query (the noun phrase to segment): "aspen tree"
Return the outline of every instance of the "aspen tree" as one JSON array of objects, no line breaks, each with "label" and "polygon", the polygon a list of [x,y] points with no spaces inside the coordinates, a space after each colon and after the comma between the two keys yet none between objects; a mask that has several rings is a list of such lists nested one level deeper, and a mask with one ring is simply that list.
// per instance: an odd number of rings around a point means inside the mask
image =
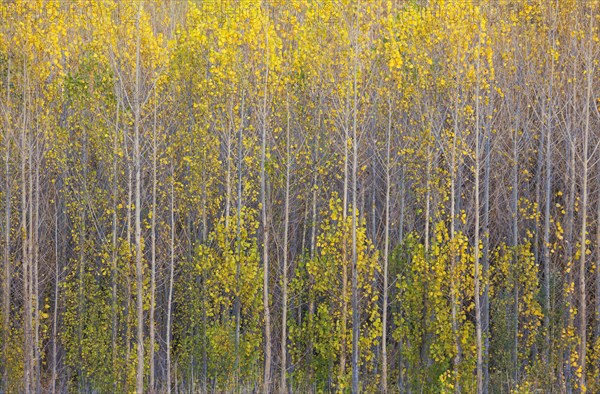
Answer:
[{"label": "aspen tree", "polygon": [[261,196],[261,203],[263,240],[263,297],[265,344],[265,358],[263,383],[265,392],[269,392],[271,383],[271,366],[272,362],[270,309],[269,290],[269,229],[267,200],[266,177],[265,165],[266,161],[268,109],[267,110],[268,98],[269,74],[269,28],[270,22],[268,14],[265,18],[265,65],[262,109],[261,140],[260,182]]},{"label": "aspen tree", "polygon": [[483,350],[481,321],[480,288],[480,221],[480,162],[481,158],[480,147],[480,80],[481,44],[481,22],[478,22],[478,32],[476,52],[476,72],[475,101],[475,126],[474,130],[475,146],[475,166],[474,171],[475,183],[474,187],[475,211],[474,236],[474,291],[476,323],[477,366],[477,394],[483,393]]},{"label": "aspen tree", "polygon": [[20,141],[21,159],[21,226],[22,248],[24,302],[24,312],[23,316],[24,324],[24,390],[27,392],[33,391],[33,358],[32,349],[33,345],[32,330],[32,304],[32,294],[30,277],[32,268],[31,266],[30,239],[31,233],[29,230],[28,221],[31,221],[31,216],[27,214],[31,211],[29,206],[31,202],[28,198],[28,186],[26,169],[28,168],[27,163],[30,158],[31,152],[28,136],[28,120],[27,107],[29,99],[27,65],[27,60],[23,60],[23,99],[22,120]]},{"label": "aspen tree", "polygon": [[174,177],[173,164],[171,164],[170,201],[169,211],[170,213],[170,218],[169,225],[170,229],[169,254],[170,252],[169,265],[168,290],[167,300],[166,333],[165,337],[166,345],[166,380],[167,392],[171,393],[171,368],[172,370],[171,361],[171,338],[172,312],[173,294],[174,276],[175,254],[175,225],[174,202],[175,197],[174,188]]},{"label": "aspen tree", "polygon": [[156,274],[156,210],[157,176],[157,101],[156,86],[154,92],[153,130],[152,131],[152,196],[151,219],[151,274],[150,297],[150,309],[149,324],[150,332],[149,336],[150,342],[150,359],[149,361],[150,367],[149,388],[150,392],[154,392],[155,388],[155,311]]},{"label": "aspen tree", "polygon": [[391,164],[390,160],[391,150],[392,118],[392,109],[393,102],[390,97],[388,100],[388,121],[386,137],[385,175],[386,184],[385,199],[385,228],[384,232],[383,269],[383,297],[382,320],[382,392],[387,393],[388,389],[387,362],[387,324],[389,285],[388,283],[390,235],[390,203],[391,181]]},{"label": "aspen tree", "polygon": [[286,374],[287,370],[287,320],[288,298],[288,252],[290,201],[290,184],[292,160],[291,153],[290,126],[290,111],[289,94],[286,100],[286,151],[285,174],[284,220],[283,256],[282,279],[282,317],[281,348],[281,361],[280,392],[283,393],[287,392]]},{"label": "aspen tree", "polygon": [[117,210],[118,188],[117,184],[118,180],[118,164],[119,120],[120,100],[117,98],[116,102],[115,127],[113,138],[113,170],[112,175],[113,179],[112,192],[112,232],[111,237],[112,241],[111,268],[111,293],[112,333],[111,337],[112,359],[112,365],[114,376],[113,387],[116,391],[118,383],[117,356],[118,316],[117,305],[117,261],[118,249],[117,242],[118,238],[117,229]]},{"label": "aspen tree", "polygon": [[9,58],[7,64],[7,70],[6,95],[3,109],[5,121],[3,138],[5,147],[4,174],[5,178],[4,187],[4,207],[5,211],[4,222],[3,278],[2,301],[2,313],[3,317],[2,336],[2,378],[4,391],[7,392],[8,388],[8,349],[10,333],[11,283],[12,270],[10,265],[11,225],[12,197],[11,170],[11,141],[13,134],[10,128],[10,105],[12,100],[11,89],[11,63]]},{"label": "aspen tree", "polygon": [[358,75],[359,13],[361,10],[359,1],[356,7],[355,13],[353,19],[353,59],[352,90],[353,94],[352,107],[352,211],[352,317],[352,393],[357,394],[359,391],[359,348],[360,326],[358,283],[358,272],[357,265],[358,261],[357,248],[357,226],[358,216],[357,201],[358,145],[359,143],[357,131],[358,103],[358,90],[357,81]]},{"label": "aspen tree", "polygon": [[597,392],[600,384],[600,306],[598,160],[598,3],[569,0],[492,2],[295,2],[291,5],[243,0],[191,3],[152,0],[87,2],[17,0],[0,3],[0,45],[1,245],[0,392],[331,392],[492,392]]},{"label": "aspen tree", "polygon": [[54,273],[55,277],[54,290],[53,325],[52,328],[52,361],[51,384],[51,392],[52,394],[56,393],[57,371],[58,354],[57,353],[58,329],[58,310],[59,296],[60,274],[61,276],[59,265],[59,213],[58,209],[59,205],[58,200],[58,192],[55,196],[54,247],[55,269]]},{"label": "aspen tree", "polygon": [[133,150],[135,181],[134,203],[135,211],[135,242],[136,280],[136,288],[137,330],[137,362],[136,391],[140,393],[144,391],[144,321],[143,298],[143,263],[141,229],[141,159],[142,161],[140,144],[141,122],[141,58],[140,51],[141,43],[140,24],[143,7],[143,2],[139,3],[136,21],[136,40],[135,71],[135,81],[133,97],[133,105],[134,119],[133,123],[134,133],[134,142]]},{"label": "aspen tree", "polygon": [[[578,357],[579,365],[577,373],[578,377],[578,387],[581,392],[587,391],[586,380],[587,325],[586,310],[587,305],[586,282],[586,264],[588,252],[587,243],[588,175],[591,156],[589,151],[590,137],[590,111],[592,95],[592,83],[594,75],[594,55],[593,38],[595,33],[594,24],[594,14],[591,12],[589,16],[588,35],[588,43],[585,54],[583,59],[585,63],[585,83],[586,81],[584,108],[584,119],[581,161],[582,161],[581,186],[581,220],[578,283],[579,287],[579,308],[578,312],[579,322],[579,344]],[[598,144],[595,145],[594,150],[598,149]],[[596,7],[592,5],[592,11]]]}]

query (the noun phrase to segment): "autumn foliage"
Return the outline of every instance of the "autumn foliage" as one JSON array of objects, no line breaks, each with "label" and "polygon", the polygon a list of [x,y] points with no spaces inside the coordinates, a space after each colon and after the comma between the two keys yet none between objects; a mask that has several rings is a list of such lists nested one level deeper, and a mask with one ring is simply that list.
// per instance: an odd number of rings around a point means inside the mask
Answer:
[{"label": "autumn foliage", "polygon": [[406,0],[347,1],[13,0],[0,2],[0,391],[5,393],[330,392],[414,392],[467,393],[600,392],[600,1]]}]

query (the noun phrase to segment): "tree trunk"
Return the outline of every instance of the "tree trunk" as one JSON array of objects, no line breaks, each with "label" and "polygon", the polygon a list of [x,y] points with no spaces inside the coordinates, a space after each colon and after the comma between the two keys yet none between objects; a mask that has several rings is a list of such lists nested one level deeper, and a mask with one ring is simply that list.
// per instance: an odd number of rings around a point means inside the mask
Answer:
[{"label": "tree trunk", "polygon": [[282,394],[287,392],[286,376],[287,368],[287,319],[288,297],[288,248],[289,226],[289,210],[290,196],[291,158],[290,121],[289,97],[287,103],[287,116],[286,139],[286,162],[284,216],[284,229],[283,252],[282,283],[282,317],[281,348],[281,366],[280,391]]},{"label": "tree trunk", "polygon": [[[352,393],[357,394],[359,390],[359,354],[360,322],[358,296],[358,275],[357,234],[358,217],[357,200],[357,183],[358,161],[358,137],[357,133],[358,89],[357,83],[358,63],[358,42],[354,42],[354,57],[353,83],[352,136],[353,161],[352,170],[352,327]],[[355,25],[355,30],[359,27]],[[358,36],[354,39],[358,41]]]},{"label": "tree trunk", "polygon": [[[596,273],[595,304],[595,335],[596,341],[600,341],[600,270],[596,269]],[[600,229],[598,226],[600,223],[600,198],[598,198],[596,204],[597,204],[596,209],[597,209],[596,216],[597,229],[596,232],[596,267],[600,267]],[[596,191],[597,195],[600,196],[600,177],[598,177],[596,182],[597,186]],[[596,376],[596,384],[600,380],[600,376]],[[597,169],[596,171],[600,172],[598,167],[600,166],[600,162],[595,165],[597,165]]]},{"label": "tree trunk", "polygon": [[[11,297],[10,293],[11,283],[10,249],[12,196],[11,192],[12,186],[10,181],[11,171],[10,163],[11,153],[11,133],[9,130],[9,126],[10,119],[8,113],[6,116],[5,151],[5,212],[3,264],[4,271],[3,286],[2,312],[3,316],[2,336],[2,379],[4,392],[8,391],[8,356],[10,332],[10,319],[11,315],[10,311]],[[10,57],[8,58],[7,73],[7,94],[6,101],[7,105],[11,102],[10,85],[11,74],[10,61]]]},{"label": "tree trunk", "polygon": [[[482,394],[483,382],[483,353],[481,319],[480,290],[480,263],[479,259],[480,225],[480,138],[479,132],[480,122],[479,96],[480,94],[480,60],[478,55],[477,59],[476,72],[477,80],[476,84],[475,111],[475,192],[475,203],[474,207],[475,211],[474,238],[474,291],[476,326],[476,339],[477,361],[476,365],[477,377],[477,393]],[[478,41],[478,49],[480,46],[480,41]]]},{"label": "tree trunk", "polygon": [[33,175],[34,191],[33,197],[34,205],[31,226],[32,235],[31,235],[33,254],[33,276],[32,280],[33,284],[33,306],[34,328],[34,344],[33,348],[34,358],[35,386],[35,392],[39,394],[41,391],[41,359],[39,347],[40,341],[40,334],[39,289],[39,228],[40,224],[39,213],[39,197],[40,193],[39,168],[41,164],[42,156],[40,150],[41,140],[42,136],[38,134],[36,137],[35,156],[33,159],[35,160],[35,170]]},{"label": "tree trunk", "polygon": [[166,339],[166,375],[167,393],[171,393],[171,333],[172,311],[173,290],[174,278],[175,250],[175,233],[174,210],[174,200],[175,196],[174,191],[174,177],[173,166],[171,166],[171,181],[170,192],[171,196],[170,201],[170,259],[169,272],[168,293],[167,308]]},{"label": "tree trunk", "polygon": [[140,54],[140,42],[141,38],[140,27],[140,20],[143,7],[143,3],[140,2],[136,24],[136,33],[137,37],[136,50],[135,79],[135,89],[133,102],[134,120],[134,148],[135,184],[135,240],[136,250],[135,254],[136,264],[136,282],[137,304],[137,362],[136,389],[138,393],[144,392],[144,324],[143,319],[144,315],[143,306],[143,270],[141,230],[141,160],[140,137],[140,79],[141,75]]},{"label": "tree trunk", "polygon": [[[309,336],[308,351],[308,357],[307,362],[309,370],[309,376],[312,380],[314,371],[313,370],[314,334],[314,324],[315,306],[314,283],[315,281],[313,276],[309,274],[310,275],[309,280],[310,285],[308,297],[309,298],[308,317]],[[317,208],[318,170],[317,168],[313,168],[312,192],[311,213],[310,259],[314,261],[316,250],[316,236],[318,224],[317,223]],[[317,166],[317,146],[318,140],[316,132],[313,141],[313,162],[315,167]],[[320,130],[321,122],[321,112],[318,110],[318,121],[317,123]]]},{"label": "tree trunk", "polygon": [[382,385],[381,389],[383,394],[387,394],[388,390],[387,379],[388,381],[387,370],[387,325],[388,303],[389,290],[388,289],[389,251],[390,208],[391,172],[391,164],[390,160],[391,142],[392,114],[392,101],[390,98],[389,103],[388,124],[386,138],[386,160],[385,171],[386,181],[385,204],[385,220],[383,260],[383,296],[382,319],[382,370],[381,381]]},{"label": "tree trunk", "polygon": [[520,111],[520,105],[518,105],[516,120],[513,136],[513,146],[512,185],[511,213],[512,217],[512,236],[511,245],[513,249],[513,265],[512,269],[513,273],[513,341],[512,353],[514,373],[513,380],[514,385],[518,385],[519,375],[519,362],[518,358],[519,344],[519,287],[518,272],[519,258],[517,249],[518,245],[519,226],[518,217],[519,179],[518,175],[519,167],[519,157],[518,146],[520,122],[519,123]]},{"label": "tree trunk", "polygon": [[155,388],[155,300],[156,278],[156,200],[157,178],[157,98],[156,87],[154,91],[155,95],[154,112],[152,142],[153,146],[152,153],[152,197],[151,220],[151,269],[150,300],[150,315],[149,319],[150,339],[150,356],[149,365],[150,363],[149,391],[154,394]]},{"label": "tree trunk", "polygon": [[[27,162],[30,152],[27,134],[27,100],[28,94],[25,81],[23,89],[23,116],[21,136],[21,223],[22,248],[24,296],[24,391],[29,394],[32,390],[32,356],[31,351],[32,347],[31,316],[31,300],[30,275],[30,240],[28,228],[28,204],[27,195],[28,191],[27,184]],[[27,69],[24,63],[24,78],[27,79]]]},{"label": "tree trunk", "polygon": [[117,258],[118,254],[117,215],[118,183],[118,137],[120,101],[117,98],[117,102],[113,151],[113,164],[112,204],[113,208],[112,217],[112,238],[111,273],[111,298],[112,304],[111,308],[112,320],[112,324],[111,347],[112,351],[113,387],[116,393],[118,386],[118,381],[119,371],[117,367],[117,350],[118,322],[117,299]]},{"label": "tree trunk", "polygon": [[59,202],[58,198],[59,194],[57,189],[55,196],[55,209],[54,238],[55,248],[54,252],[55,262],[54,298],[52,331],[52,361],[51,384],[51,393],[56,394],[57,368],[57,349],[58,329],[57,325],[58,321],[58,304],[60,280],[60,271],[59,264],[60,260],[59,251]]},{"label": "tree trunk", "polygon": [[264,379],[263,377],[264,392],[270,392],[271,367],[272,362],[270,309],[269,298],[269,231],[267,207],[266,173],[265,164],[266,160],[267,128],[268,116],[267,112],[269,72],[269,43],[268,20],[265,29],[265,54],[266,66],[263,96],[262,143],[260,168],[261,178],[261,196],[262,218],[263,242],[263,298],[265,342]]},{"label": "tree trunk", "polygon": [[590,123],[590,107],[592,104],[593,73],[595,68],[592,43],[593,37],[593,24],[594,18],[590,14],[589,33],[590,47],[586,56],[586,76],[587,82],[585,104],[585,119],[582,154],[582,165],[583,163],[581,193],[582,197],[581,210],[580,256],[579,267],[579,335],[580,339],[579,346],[579,389],[584,393],[586,389],[586,365],[587,337],[586,328],[587,322],[586,309],[587,305],[586,294],[586,269],[587,245],[587,221],[588,187],[589,145]]},{"label": "tree trunk", "polygon": [[[340,352],[340,362],[338,376],[338,385],[342,382],[344,378],[346,366],[346,341],[347,327],[348,305],[347,295],[348,289],[348,268],[347,238],[345,232],[343,237],[342,254],[342,310],[340,336],[342,340]],[[349,152],[348,148],[349,138],[349,126],[347,122],[344,128],[345,135],[344,148],[344,165],[343,208],[343,218],[344,226],[346,226],[347,217],[348,197],[349,169]]]},{"label": "tree trunk", "polygon": [[[575,167],[576,159],[576,154],[575,143],[572,135],[574,127],[573,123],[576,112],[575,110],[577,94],[576,93],[576,65],[573,61],[572,76],[571,109],[571,118],[566,124],[567,147],[567,157],[566,161],[568,164],[566,184],[570,184],[566,218],[566,244],[565,251],[568,268],[565,277],[567,291],[565,303],[565,311],[566,317],[564,320],[565,327],[563,328],[568,332],[573,328],[574,322],[574,317],[572,311],[574,308],[574,267],[572,267],[574,256],[575,209],[574,211],[576,191],[576,171]],[[563,357],[563,362],[565,378],[565,384],[567,393],[571,393],[573,388],[573,367],[570,360],[572,351],[572,345],[569,340],[565,347]]]},{"label": "tree trunk", "polygon": [[[451,263],[450,272],[450,287],[452,330],[454,338],[456,355],[453,361],[454,375],[454,388],[456,393],[461,393],[459,369],[462,357],[462,352],[457,313],[456,286],[455,282],[457,278],[456,271],[456,261],[457,257],[454,250],[450,250],[451,255],[450,258]],[[456,212],[456,177],[457,157],[458,154],[456,145],[459,131],[459,107],[460,93],[457,85],[455,96],[455,108],[453,116],[453,123],[454,129],[452,139],[451,164],[450,173],[450,239],[454,240],[455,234]]]},{"label": "tree trunk", "polygon": [[491,158],[491,128],[493,109],[493,95],[489,95],[488,114],[486,122],[485,138],[484,187],[484,203],[483,232],[484,230],[483,250],[482,275],[484,279],[484,285],[482,305],[482,317],[483,351],[483,393],[489,393],[489,382],[490,378],[489,374],[490,352],[490,310],[489,299],[490,265],[490,228],[489,224],[490,212],[490,180]]}]

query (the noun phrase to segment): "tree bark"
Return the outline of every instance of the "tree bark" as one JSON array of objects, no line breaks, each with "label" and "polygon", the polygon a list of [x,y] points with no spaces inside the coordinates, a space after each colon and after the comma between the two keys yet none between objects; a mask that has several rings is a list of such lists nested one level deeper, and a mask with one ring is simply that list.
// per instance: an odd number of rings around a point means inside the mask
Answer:
[{"label": "tree bark", "polygon": [[266,67],[263,93],[262,124],[262,134],[261,139],[262,143],[260,169],[262,225],[263,235],[263,297],[265,344],[264,377],[263,376],[264,392],[270,392],[271,367],[272,362],[270,309],[269,298],[269,231],[267,207],[266,172],[265,166],[266,162],[267,129],[268,115],[267,111],[269,74],[269,24],[267,19],[265,26],[265,59]]},{"label": "tree bark", "polygon": [[27,197],[28,191],[27,184],[27,161],[30,154],[29,144],[27,136],[27,102],[28,92],[26,86],[27,82],[27,67],[24,61],[24,78],[25,80],[23,88],[23,115],[20,146],[21,144],[21,225],[22,247],[23,274],[24,320],[24,390],[27,394],[32,391],[32,356],[31,351],[33,343],[31,328],[31,298],[30,275],[30,239],[28,227],[28,202]]},{"label": "tree bark", "polygon": [[168,293],[167,306],[166,339],[166,375],[167,393],[171,393],[171,335],[172,313],[173,287],[174,281],[175,248],[175,232],[174,209],[174,201],[175,197],[174,188],[174,177],[173,166],[171,166],[170,207],[170,257],[169,272]]},{"label": "tree bark", "polygon": [[57,368],[57,351],[58,329],[58,301],[59,297],[60,275],[59,260],[60,262],[59,249],[59,204],[58,199],[59,194],[56,190],[55,201],[54,246],[55,269],[54,294],[53,316],[52,329],[52,361],[51,384],[51,393],[56,394]]},{"label": "tree bark", "polygon": [[[8,357],[10,330],[11,279],[10,252],[11,217],[12,203],[12,186],[10,181],[11,171],[10,161],[11,155],[11,143],[10,120],[8,109],[6,114],[5,153],[5,211],[3,265],[4,273],[3,284],[2,315],[3,313],[2,340],[2,385],[5,393],[8,389]],[[11,77],[10,58],[9,56],[7,67],[7,86],[6,105],[8,106],[11,102],[11,92],[10,85]]]},{"label": "tree bark", "polygon": [[281,348],[281,366],[280,391],[282,394],[287,392],[287,383],[286,379],[287,365],[287,319],[288,297],[288,258],[289,216],[291,165],[292,156],[291,156],[290,123],[290,115],[289,98],[288,96],[287,103],[286,147],[286,162],[284,216],[284,229],[283,252],[282,283],[282,317]]},{"label": "tree bark", "polygon": [[580,336],[578,357],[579,365],[579,390],[585,393],[586,387],[586,369],[587,337],[586,328],[587,324],[586,307],[587,309],[586,290],[586,270],[587,246],[587,222],[588,188],[589,145],[590,123],[590,107],[592,103],[592,91],[593,73],[595,68],[592,43],[593,37],[593,25],[594,17],[590,13],[589,34],[590,46],[585,56],[586,64],[586,80],[587,84],[586,89],[584,119],[585,119],[582,152],[582,178],[581,193],[582,197],[581,210],[580,256],[579,261],[579,338]]},{"label": "tree bark", "polygon": [[150,366],[149,387],[149,392],[154,393],[155,389],[155,306],[156,272],[156,203],[157,181],[157,96],[155,87],[154,91],[155,95],[152,143],[153,147],[152,152],[152,197],[151,220],[151,268],[150,301],[150,314],[149,318],[150,340],[150,358],[149,362]]},{"label": "tree bark", "polygon": [[[480,289],[480,263],[479,259],[480,227],[480,139],[479,131],[480,123],[480,105],[479,101],[480,89],[480,54],[477,54],[476,74],[477,78],[475,95],[475,163],[475,202],[474,247],[474,291],[476,323],[476,339],[477,361],[476,365],[477,377],[477,394],[483,394],[483,350],[481,320]],[[480,50],[480,37],[478,37],[478,42],[477,46]]]},{"label": "tree bark", "polygon": [[387,394],[388,390],[388,386],[387,382],[388,378],[387,373],[388,368],[387,361],[387,323],[389,287],[388,270],[389,272],[389,240],[390,218],[390,202],[391,180],[391,163],[390,159],[391,143],[392,115],[392,100],[389,98],[388,105],[389,103],[388,123],[386,137],[386,158],[385,171],[386,181],[385,204],[385,225],[383,259],[383,296],[382,319],[382,370],[381,381],[382,385],[381,389],[383,394]]},{"label": "tree bark", "polygon": [[118,378],[119,374],[117,366],[117,347],[118,325],[117,298],[117,265],[118,247],[117,242],[118,238],[117,233],[117,210],[118,188],[118,151],[119,119],[120,102],[118,98],[117,101],[115,123],[115,129],[113,145],[113,156],[112,191],[112,242],[111,265],[111,306],[112,322],[111,345],[112,350],[113,384],[113,389],[117,392],[118,384]]},{"label": "tree bark", "polygon": [[136,264],[137,321],[137,362],[136,389],[138,393],[144,392],[144,324],[143,319],[144,315],[143,310],[143,264],[141,232],[141,160],[140,137],[140,125],[141,121],[140,116],[140,80],[141,76],[140,53],[140,43],[141,39],[140,24],[143,5],[142,1],[139,5],[136,23],[136,32],[137,40],[136,44],[135,71],[135,88],[133,101],[134,121],[134,153],[135,189],[134,193],[135,197],[135,242],[136,250],[135,254]]},{"label": "tree bark", "polygon": [[[352,179],[352,327],[352,393],[357,394],[359,391],[359,350],[360,328],[360,321],[358,295],[358,270],[357,237],[358,214],[357,203],[357,183],[358,161],[358,136],[357,132],[358,100],[358,88],[357,84],[358,64],[358,26],[355,26],[354,58],[353,79],[353,97],[352,120],[352,148],[353,152]],[[355,21],[358,22],[358,14]],[[357,7],[360,9],[360,3]]]}]

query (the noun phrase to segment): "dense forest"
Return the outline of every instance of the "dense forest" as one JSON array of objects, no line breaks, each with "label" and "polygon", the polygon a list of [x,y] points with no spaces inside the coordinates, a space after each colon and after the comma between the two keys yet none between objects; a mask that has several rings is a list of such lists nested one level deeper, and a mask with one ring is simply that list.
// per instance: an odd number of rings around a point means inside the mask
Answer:
[{"label": "dense forest", "polygon": [[559,0],[1,0],[0,9],[0,393],[87,393],[338,392],[477,393],[600,392],[600,0]]}]

